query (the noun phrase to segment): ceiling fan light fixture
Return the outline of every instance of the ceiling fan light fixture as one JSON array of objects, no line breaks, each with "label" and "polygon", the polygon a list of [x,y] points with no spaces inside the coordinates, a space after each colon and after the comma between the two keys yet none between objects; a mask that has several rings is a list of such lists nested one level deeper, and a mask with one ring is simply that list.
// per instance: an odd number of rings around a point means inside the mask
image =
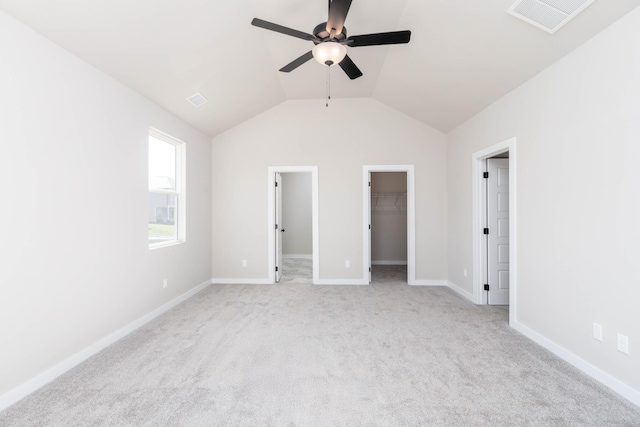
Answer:
[{"label": "ceiling fan light fixture", "polygon": [[317,44],[312,50],[313,56],[320,64],[329,66],[340,63],[346,55],[346,47],[339,43],[329,41]]}]

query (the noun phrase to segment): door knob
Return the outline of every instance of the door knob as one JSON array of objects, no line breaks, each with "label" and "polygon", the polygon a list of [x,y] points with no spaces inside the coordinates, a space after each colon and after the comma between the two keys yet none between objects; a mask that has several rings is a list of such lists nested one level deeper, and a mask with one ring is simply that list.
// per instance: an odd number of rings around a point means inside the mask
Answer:
[{"label": "door knob", "polygon": [[285,232],[285,229],[281,229],[281,232]]}]

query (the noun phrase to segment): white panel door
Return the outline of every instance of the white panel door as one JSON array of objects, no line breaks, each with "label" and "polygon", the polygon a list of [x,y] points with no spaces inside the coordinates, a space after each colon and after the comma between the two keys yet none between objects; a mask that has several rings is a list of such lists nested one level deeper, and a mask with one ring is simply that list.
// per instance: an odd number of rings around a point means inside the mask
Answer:
[{"label": "white panel door", "polygon": [[282,274],[282,232],[281,234],[282,226],[282,179],[281,174],[276,172],[275,177],[275,227],[274,227],[276,247],[275,254],[276,257],[275,262],[275,278],[276,284],[280,282]]},{"label": "white panel door", "polygon": [[488,175],[487,184],[487,225],[489,232],[487,241],[488,281],[489,288],[488,295],[488,304],[495,305],[509,305],[509,159],[487,159],[487,166]]},{"label": "white panel door", "polygon": [[369,255],[369,268],[368,281],[370,284],[372,280],[371,263],[371,250],[372,244],[371,221],[371,212],[372,208],[371,189],[371,171],[368,174],[368,198],[369,202],[368,215],[368,230],[369,236],[368,241],[369,249],[368,247]]}]

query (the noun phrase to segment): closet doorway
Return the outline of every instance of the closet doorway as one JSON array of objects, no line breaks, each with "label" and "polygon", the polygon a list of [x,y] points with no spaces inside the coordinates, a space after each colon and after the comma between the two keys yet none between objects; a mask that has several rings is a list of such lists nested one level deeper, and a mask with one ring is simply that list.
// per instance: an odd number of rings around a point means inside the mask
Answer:
[{"label": "closet doorway", "polygon": [[363,204],[364,208],[363,219],[363,267],[363,275],[365,283],[396,282],[415,284],[415,214],[414,169],[413,165],[378,165],[363,167]]},{"label": "closet doorway", "polygon": [[406,172],[372,172],[371,177],[371,249],[372,283],[408,283],[407,274],[407,183]]}]

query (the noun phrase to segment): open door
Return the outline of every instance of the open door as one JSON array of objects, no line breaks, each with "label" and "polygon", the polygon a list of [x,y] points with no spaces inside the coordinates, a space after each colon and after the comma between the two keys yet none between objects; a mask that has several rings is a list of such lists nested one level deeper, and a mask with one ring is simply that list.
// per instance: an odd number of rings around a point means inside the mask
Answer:
[{"label": "open door", "polygon": [[487,303],[491,305],[509,305],[509,299],[509,176],[509,159],[497,158],[487,159],[487,202],[487,236],[487,278],[488,296]]},{"label": "open door", "polygon": [[274,227],[276,247],[275,254],[275,282],[279,284],[282,274],[282,230],[282,206],[282,178],[280,173],[276,171],[275,176],[275,227]]},{"label": "open door", "polygon": [[371,235],[371,194],[372,196],[371,187],[371,173],[369,170],[368,175],[368,196],[369,206],[367,210],[368,212],[368,251],[369,255],[368,258],[369,262],[368,271],[368,283],[370,284],[372,280],[371,249],[372,242]]}]

